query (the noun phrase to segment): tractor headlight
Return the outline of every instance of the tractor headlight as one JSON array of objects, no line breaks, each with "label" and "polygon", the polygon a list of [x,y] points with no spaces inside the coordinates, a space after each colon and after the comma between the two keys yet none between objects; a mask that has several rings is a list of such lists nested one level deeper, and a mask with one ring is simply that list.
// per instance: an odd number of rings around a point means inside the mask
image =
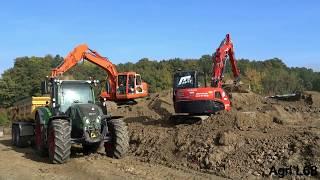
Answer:
[{"label": "tractor headlight", "polygon": [[84,120],[85,124],[90,124],[90,119],[88,117],[84,117]]},{"label": "tractor headlight", "polygon": [[99,115],[96,120],[96,123],[100,123],[101,121],[101,117]]}]

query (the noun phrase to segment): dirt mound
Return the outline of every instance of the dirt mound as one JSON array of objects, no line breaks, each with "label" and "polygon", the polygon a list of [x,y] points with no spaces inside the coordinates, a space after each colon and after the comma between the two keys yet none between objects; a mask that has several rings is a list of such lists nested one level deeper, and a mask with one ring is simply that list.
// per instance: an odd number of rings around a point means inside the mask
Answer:
[{"label": "dirt mound", "polygon": [[[108,102],[108,110],[114,116],[122,116],[129,128],[130,146],[128,157],[118,160],[111,159],[105,156],[102,148],[100,153],[83,156],[82,152],[73,154],[69,163],[59,166],[55,166],[47,163],[48,159],[37,156],[31,148],[22,149],[10,146],[10,137],[0,138],[0,160],[4,162],[0,168],[1,177],[5,179],[18,179],[22,177],[29,179],[36,179],[46,177],[53,179],[60,179],[66,177],[102,179],[108,177],[112,179],[116,178],[151,179],[216,179],[216,176],[237,179],[253,179],[257,177],[264,178],[269,177],[272,168],[286,168],[298,166],[301,174],[308,165],[320,168],[320,93],[314,92],[308,92],[313,97],[313,104],[308,103],[304,100],[290,102],[268,99],[253,93],[233,93],[233,108],[230,112],[221,111],[204,120],[189,117],[181,119],[171,116],[174,112],[172,100],[172,92],[167,91],[157,94],[151,94],[149,98],[139,99],[137,105],[131,106],[123,105],[119,106],[112,102]],[[26,167],[34,168],[36,173],[30,173]],[[319,171],[315,179],[320,179]]]},{"label": "dirt mound", "polygon": [[242,110],[245,111],[256,110],[260,107],[266,103],[266,99],[254,93],[250,92],[248,93],[232,93],[232,105],[235,110],[242,111]]},{"label": "dirt mound", "polygon": [[180,169],[191,169],[230,178],[247,178],[253,176],[268,177],[272,166],[279,167],[298,166],[302,167],[306,164],[311,164],[320,167],[320,135],[319,131],[320,125],[319,106],[306,104],[303,100],[296,102],[285,102],[268,99],[253,93],[233,93],[233,109],[229,112],[220,112],[202,121],[188,119],[178,123],[169,117],[174,113],[171,97],[173,93],[169,91],[158,94],[153,94],[149,98],[141,100],[136,106],[118,108],[113,114],[125,116],[125,120],[128,124],[130,133],[130,154],[137,157],[142,161],[157,163]]}]

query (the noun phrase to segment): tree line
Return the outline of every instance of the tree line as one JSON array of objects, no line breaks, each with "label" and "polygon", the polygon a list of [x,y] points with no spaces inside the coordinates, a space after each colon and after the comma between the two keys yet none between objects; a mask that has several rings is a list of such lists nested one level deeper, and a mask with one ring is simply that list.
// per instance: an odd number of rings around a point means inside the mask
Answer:
[{"label": "tree line", "polygon": [[[250,84],[252,91],[262,94],[290,93],[296,91],[311,90],[320,91],[320,73],[308,68],[300,67],[289,67],[285,65],[281,59],[274,58],[261,61],[253,61],[246,59],[239,59],[237,64],[240,69],[242,83]],[[5,107],[9,106],[16,101],[23,98],[31,96],[40,96],[40,82],[51,73],[51,69],[59,65],[64,59],[58,55],[54,56],[48,55],[44,57],[19,57],[14,60],[14,66],[3,73],[0,79],[0,106]],[[172,88],[172,81],[173,73],[179,69],[184,70],[196,70],[204,73],[209,83],[212,71],[212,60],[210,55],[204,55],[198,59],[183,59],[177,58],[157,61],[144,58],[135,63],[128,62],[118,64],[117,68],[119,72],[130,71],[134,71],[141,74],[144,81],[148,83],[150,92],[156,92]],[[87,79],[90,77],[98,79],[105,79],[107,74],[100,68],[88,62],[83,61],[64,75],[74,79]],[[232,73],[230,64],[227,64],[225,75],[225,79],[232,79]]]}]

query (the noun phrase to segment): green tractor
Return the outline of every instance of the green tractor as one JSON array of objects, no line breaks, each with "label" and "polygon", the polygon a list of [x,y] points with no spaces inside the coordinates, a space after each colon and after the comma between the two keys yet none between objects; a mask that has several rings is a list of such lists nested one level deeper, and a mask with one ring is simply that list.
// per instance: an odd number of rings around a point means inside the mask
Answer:
[{"label": "green tractor", "polygon": [[[115,158],[122,158],[127,152],[129,145],[128,133],[126,124],[120,119],[113,119],[106,113],[105,103],[95,103],[94,86],[98,81],[70,80],[61,80],[52,78],[48,81],[42,82],[41,86],[42,94],[50,94],[50,102],[47,102],[47,105],[37,108],[34,121],[31,125],[25,122],[15,122],[16,129],[14,133],[19,133],[20,138],[15,138],[15,141],[21,140],[25,140],[20,134],[32,134],[24,131],[30,131],[30,127],[33,127],[34,135],[34,144],[37,152],[42,156],[48,155],[51,162],[57,164],[65,163],[70,157],[72,144],[82,144],[83,150],[85,154],[93,153],[97,151],[100,146],[105,146],[105,151],[107,156]],[[17,144],[26,144],[22,142],[13,142]]]}]

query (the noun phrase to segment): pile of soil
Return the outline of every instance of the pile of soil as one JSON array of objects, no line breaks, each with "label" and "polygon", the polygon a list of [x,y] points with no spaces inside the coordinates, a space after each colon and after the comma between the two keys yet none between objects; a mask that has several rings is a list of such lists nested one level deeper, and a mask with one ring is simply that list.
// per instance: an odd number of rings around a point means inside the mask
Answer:
[{"label": "pile of soil", "polygon": [[[233,109],[229,112],[220,112],[204,120],[187,119],[177,122],[169,117],[174,113],[173,104],[171,98],[172,92],[169,91],[157,94],[153,94],[148,98],[139,100],[138,104],[134,106],[126,106],[118,107],[113,104],[112,114],[118,116],[124,116],[124,120],[128,123],[130,134],[130,154],[137,157],[142,161],[156,163],[179,169],[191,169],[230,178],[247,178],[253,176],[269,177],[272,166],[277,168],[295,166],[302,168],[306,165],[314,165],[320,168],[320,107],[317,102],[311,105],[303,101],[287,102],[268,99],[253,93],[233,93],[232,100]],[[312,91],[314,99],[319,99],[320,95]]]}]

